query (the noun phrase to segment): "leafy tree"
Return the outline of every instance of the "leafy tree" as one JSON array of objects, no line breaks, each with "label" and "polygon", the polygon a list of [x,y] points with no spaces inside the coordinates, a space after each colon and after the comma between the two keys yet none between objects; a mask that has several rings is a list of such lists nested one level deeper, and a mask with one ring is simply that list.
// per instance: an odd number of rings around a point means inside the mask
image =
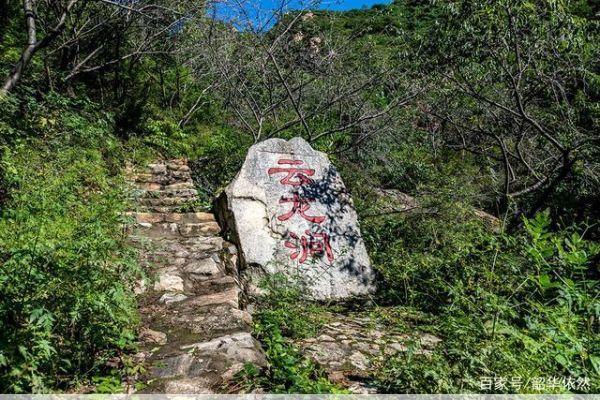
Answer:
[{"label": "leafy tree", "polygon": [[440,87],[431,111],[444,125],[444,137],[449,146],[483,156],[492,164],[498,180],[499,195],[505,203],[509,200],[518,201],[518,211],[531,215],[547,205],[553,196],[565,189],[583,193],[598,182],[598,112],[597,105],[599,93],[597,63],[599,54],[597,22],[572,13],[567,1],[524,2],[502,1],[481,1],[446,4],[439,24],[432,29],[434,62],[439,65]]}]

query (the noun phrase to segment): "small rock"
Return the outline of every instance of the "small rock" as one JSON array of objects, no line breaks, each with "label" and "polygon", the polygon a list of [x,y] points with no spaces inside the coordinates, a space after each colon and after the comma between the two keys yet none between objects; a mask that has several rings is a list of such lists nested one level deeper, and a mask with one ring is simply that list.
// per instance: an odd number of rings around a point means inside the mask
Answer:
[{"label": "small rock", "polygon": [[141,328],[139,335],[139,339],[141,342],[148,343],[163,345],[167,343],[167,335],[162,332],[152,330],[148,328]]},{"label": "small rock", "polygon": [[154,285],[154,290],[160,292],[160,291],[175,292],[179,291],[180,292],[184,291],[183,279],[176,275],[169,275],[165,274],[160,276],[158,281]]},{"label": "small rock", "polygon": [[166,165],[162,164],[149,164],[148,167],[151,170],[152,174],[165,174],[167,171]]},{"label": "small rock", "polygon": [[164,293],[159,300],[160,303],[169,304],[179,302],[186,300],[189,297],[181,293]]},{"label": "small rock", "polygon": [[138,280],[135,285],[133,291],[134,289],[134,294],[138,295],[143,294],[146,290],[146,284],[144,280],[142,279],[143,280]]},{"label": "small rock", "polygon": [[318,341],[325,342],[333,342],[336,340],[332,337],[324,334],[325,335],[320,335],[317,339]]},{"label": "small rock", "polygon": [[328,376],[329,380],[335,383],[340,383],[344,381],[345,377],[344,372],[342,371],[333,371],[329,373],[328,372]]},{"label": "small rock", "polygon": [[149,352],[142,351],[133,355],[132,358],[135,363],[140,364],[146,361],[151,355],[151,353]]},{"label": "small rock", "polygon": [[354,351],[348,358],[349,363],[355,368],[360,371],[364,371],[368,369],[370,366],[370,362],[366,356],[360,352],[358,351]]},{"label": "small rock", "polygon": [[426,333],[427,334],[422,334],[420,337],[420,342],[423,347],[431,348],[436,346],[436,345],[442,341],[443,340],[433,335]]},{"label": "small rock", "polygon": [[170,394],[215,394],[210,388],[210,382],[204,382],[196,378],[191,379],[183,379],[165,382],[165,393]]}]

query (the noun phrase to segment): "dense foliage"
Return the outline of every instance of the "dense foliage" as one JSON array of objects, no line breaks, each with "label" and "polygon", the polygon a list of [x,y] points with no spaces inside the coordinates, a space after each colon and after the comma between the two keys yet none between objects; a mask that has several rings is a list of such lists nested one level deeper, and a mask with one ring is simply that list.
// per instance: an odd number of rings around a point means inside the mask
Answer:
[{"label": "dense foliage", "polygon": [[[436,334],[444,341],[431,356],[410,352],[388,360],[372,382],[383,392],[598,392],[600,383],[599,225],[600,193],[598,4],[592,1],[431,1],[397,0],[388,5],[347,12],[293,12],[275,16],[279,21],[264,32],[240,31],[206,18],[196,5],[170,0],[127,3],[92,1],[0,0],[0,75],[4,81],[0,101],[0,392],[42,392],[68,390],[95,382],[97,391],[119,391],[120,372],[109,371],[105,360],[131,352],[135,339],[136,307],[131,285],[140,275],[133,250],[125,243],[122,212],[128,207],[122,172],[125,161],[142,162],[156,156],[189,158],[204,207],[209,208],[215,194],[235,175],[249,147],[259,139],[300,135],[331,156],[352,192],[373,263],[381,275],[381,289],[373,301],[372,316],[409,333],[418,331]],[[275,280],[257,309],[256,330],[271,365],[264,372],[248,366],[240,378],[246,390],[260,386],[271,392],[338,392],[314,363],[304,358],[291,341],[314,333],[327,306],[307,303],[291,284]],[[574,387],[538,384],[541,379],[573,380]],[[32,22],[36,29],[32,46]]]},{"label": "dense foliage", "polygon": [[26,133],[15,129],[14,134],[24,136],[5,148],[0,162],[4,171],[4,183],[8,189],[9,197],[2,205],[0,224],[0,332],[0,392],[43,392],[71,386],[90,373],[101,373],[107,359],[127,350],[135,338],[136,306],[131,294],[132,283],[138,275],[134,252],[127,247],[122,226],[125,221],[121,215],[126,203],[119,176],[115,173],[121,167],[110,163],[107,153],[117,152],[120,145],[107,134],[109,123],[106,117],[90,111],[96,105],[89,103],[74,103],[67,99],[48,96],[40,108],[34,107],[28,115],[39,137],[27,137]]},{"label": "dense foliage", "polygon": [[[589,385],[583,391],[597,391],[598,374],[597,319],[597,272],[594,268],[594,260],[600,253],[599,245],[580,236],[585,229],[567,229],[558,233],[551,233],[548,212],[540,213],[530,220],[525,220],[525,232],[513,235],[491,232],[481,220],[455,202],[444,205],[436,201],[434,213],[415,214],[404,218],[380,217],[378,223],[368,226],[366,235],[372,242],[374,258],[388,285],[381,302],[402,305],[427,314],[434,323],[423,328],[443,338],[445,344],[431,358],[409,354],[391,360],[381,374],[380,384],[387,392],[476,392],[482,390],[482,379],[518,380],[520,386],[490,387],[490,392],[510,392],[563,391],[565,387],[534,386],[537,379],[589,379]],[[416,329],[400,317],[395,323]],[[400,236],[400,240],[385,239]]]}]

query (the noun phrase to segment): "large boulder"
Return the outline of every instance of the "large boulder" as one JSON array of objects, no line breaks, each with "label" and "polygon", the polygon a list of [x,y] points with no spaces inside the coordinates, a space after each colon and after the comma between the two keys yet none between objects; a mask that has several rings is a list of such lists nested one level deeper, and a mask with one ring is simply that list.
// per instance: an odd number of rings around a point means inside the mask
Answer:
[{"label": "large boulder", "polygon": [[252,146],[241,170],[233,181],[225,190],[219,201],[220,216],[222,224],[238,247],[242,274],[254,286],[260,278],[266,274],[282,273],[304,285],[311,297],[318,300],[339,299],[368,294],[374,290],[375,276],[362,238],[353,204],[340,176],[324,153],[316,151],[302,138],[295,138],[288,141],[281,139],[271,139]]}]

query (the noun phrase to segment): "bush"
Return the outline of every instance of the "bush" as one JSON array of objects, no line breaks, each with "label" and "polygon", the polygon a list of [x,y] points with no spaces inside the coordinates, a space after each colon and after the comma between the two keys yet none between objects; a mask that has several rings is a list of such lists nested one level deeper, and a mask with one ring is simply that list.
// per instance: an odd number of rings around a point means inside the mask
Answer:
[{"label": "bush", "polygon": [[[588,383],[568,388],[576,392],[596,392],[600,381],[598,334],[596,323],[599,316],[598,288],[594,260],[600,252],[598,244],[582,238],[576,226],[554,232],[550,231],[551,222],[547,211],[530,220],[524,219],[524,232],[512,235],[490,232],[473,216],[454,203],[451,210],[438,208],[435,215],[421,214],[404,217],[387,217],[378,225],[366,226],[372,240],[379,240],[374,260],[385,278],[384,302],[407,305],[430,312],[437,321],[431,331],[443,338],[443,342],[431,356],[411,355],[390,359],[378,374],[378,385],[383,392],[394,393],[474,392],[509,393],[563,392],[568,389],[562,385],[539,386],[539,379]],[[482,386],[484,379],[518,381],[520,385]]]},{"label": "bush", "polygon": [[105,129],[110,122],[102,118],[86,119],[84,113],[65,110],[38,128],[47,135],[45,139],[19,140],[10,149],[5,149],[1,162],[6,184],[11,188],[8,199],[1,209],[0,230],[0,352],[0,392],[45,392],[64,389],[95,374],[103,374],[106,359],[130,347],[135,337],[137,310],[131,287],[139,271],[133,251],[126,245],[122,214],[127,205],[121,178],[110,171],[117,170],[107,154],[118,155],[118,148]]}]

